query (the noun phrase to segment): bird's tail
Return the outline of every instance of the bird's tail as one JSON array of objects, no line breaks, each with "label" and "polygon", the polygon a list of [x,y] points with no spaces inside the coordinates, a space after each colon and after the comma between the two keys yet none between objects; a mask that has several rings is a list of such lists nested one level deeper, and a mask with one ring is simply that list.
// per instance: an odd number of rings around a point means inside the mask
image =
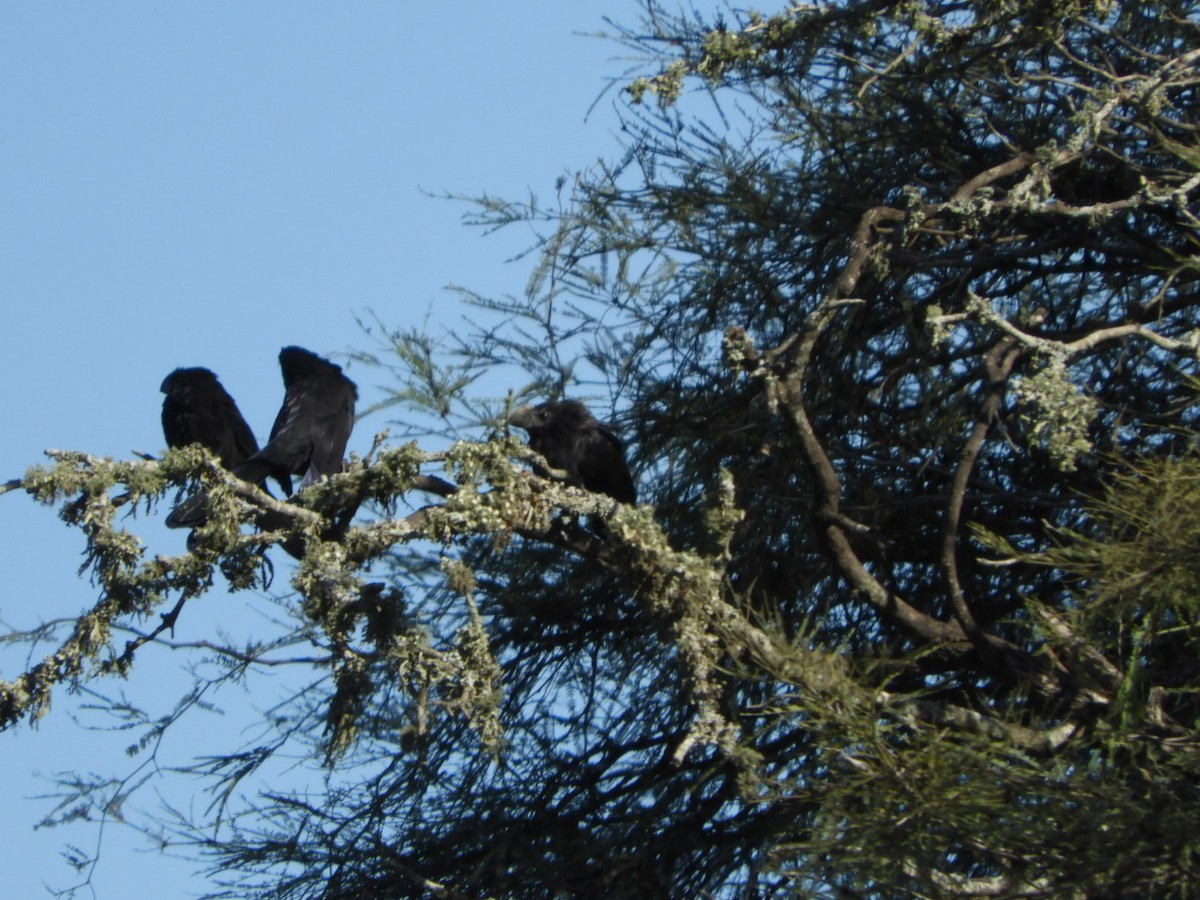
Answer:
[{"label": "bird's tail", "polygon": [[258,455],[248,458],[233,468],[232,473],[240,479],[256,484],[266,490],[266,480],[268,476],[274,478],[279,484],[285,496],[291,497],[293,489],[290,475],[278,465]]},{"label": "bird's tail", "polygon": [[165,524],[170,528],[194,528],[202,526],[206,523],[207,519],[206,507],[207,503],[207,497],[205,492],[199,490],[174,507],[165,519]]}]

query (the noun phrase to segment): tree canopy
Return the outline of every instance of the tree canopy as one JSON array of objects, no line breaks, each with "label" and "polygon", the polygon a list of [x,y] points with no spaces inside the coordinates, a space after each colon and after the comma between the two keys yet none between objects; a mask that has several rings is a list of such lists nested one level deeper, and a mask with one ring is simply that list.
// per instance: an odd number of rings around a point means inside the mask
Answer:
[{"label": "tree canopy", "polygon": [[[474,324],[447,336],[387,327],[361,357],[398,373],[388,407],[408,444],[387,441],[285,504],[233,476],[200,447],[170,449],[161,460],[114,461],[71,452],[13,482],[84,531],[99,597],[41,662],[0,682],[0,725],[38,718],[58,685],[119,673],[136,679],[138,651],[167,631],[143,625],[225,580],[233,590],[263,590],[281,544],[296,556],[287,632],[207,649],[238,679],[293,654],[314,683],[274,713],[262,742],[201,764],[217,801],[202,815],[159,824],[197,847],[231,897],[1190,896],[1200,889],[1197,739],[1200,464],[1196,452],[1200,249],[1197,3],[1055,0],[796,3],[771,13],[675,13],[650,0],[642,23],[612,26],[641,66],[617,86],[623,124],[618,151],[543,201],[478,200],[470,219],[481,227],[533,226],[532,273],[523,297],[465,294]],[[620,428],[637,484],[637,507],[571,485],[504,427],[517,401],[579,398]],[[123,518],[196,481],[208,493],[210,515],[183,556],[150,555]],[[301,788],[242,795],[238,786],[284,748],[305,750],[313,778]]]}]

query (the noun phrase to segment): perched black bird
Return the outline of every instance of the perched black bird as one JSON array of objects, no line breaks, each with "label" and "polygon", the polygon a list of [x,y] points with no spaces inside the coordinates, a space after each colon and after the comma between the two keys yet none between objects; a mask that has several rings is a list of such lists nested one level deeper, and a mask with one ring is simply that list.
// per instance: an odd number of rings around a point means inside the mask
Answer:
[{"label": "perched black bird", "polygon": [[234,401],[211,370],[199,368],[177,368],[163,380],[160,390],[166,395],[162,409],[162,427],[168,447],[174,448],[199,443],[217,455],[224,467],[230,470],[258,451],[257,441]]},{"label": "perched black bird", "polygon": [[526,430],[529,435],[529,446],[544,457],[551,466],[567,473],[568,483],[598,493],[603,493],[622,503],[636,503],[636,490],[626,461],[624,444],[609,427],[597,421],[582,403],[575,401],[555,401],[515,410],[508,420],[509,424]]},{"label": "perched black bird", "polygon": [[[258,451],[257,441],[234,401],[212,371],[201,367],[177,369],[168,375],[161,384],[161,391],[166,395],[162,410],[162,425],[167,445],[172,448],[198,443],[206,447],[218,457],[223,467],[232,470]],[[172,528],[197,527],[205,523],[203,492],[191,495],[171,511],[165,521]]]},{"label": "perched black bird", "polygon": [[265,446],[233,469],[234,473],[244,480],[256,482],[269,475],[279,481],[287,495],[291,494],[291,475],[302,475],[301,487],[341,471],[345,449],[353,427],[355,402],[357,398],[356,384],[342,374],[342,368],[300,347],[288,346],[281,351],[279,357],[285,389],[285,397]]}]

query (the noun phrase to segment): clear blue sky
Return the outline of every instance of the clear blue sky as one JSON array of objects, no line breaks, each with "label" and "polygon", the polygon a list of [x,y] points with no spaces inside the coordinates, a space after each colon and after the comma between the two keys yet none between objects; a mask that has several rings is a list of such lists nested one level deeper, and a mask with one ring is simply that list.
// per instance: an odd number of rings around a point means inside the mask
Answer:
[{"label": "clear blue sky", "polygon": [[[403,4],[396,2],[7,3],[0,10],[0,385],[0,480],[18,476],[50,446],[118,456],[161,449],[159,382],[176,365],[204,365],[216,370],[262,439],[282,398],[275,354],[287,343],[333,354],[368,345],[353,316],[370,308],[396,326],[458,315],[449,282],[492,294],[521,291],[530,263],[505,264],[520,236],[488,238],[459,224],[467,208],[422,192],[552,195],[555,179],[617,152],[609,99],[584,118],[609,79],[625,70],[618,45],[576,34],[603,29],[602,16],[636,22],[635,0],[594,4],[539,0]],[[122,752],[131,736],[86,732],[71,719],[80,702],[61,693],[45,723],[1,734],[0,896],[23,899],[75,881],[57,855],[65,842],[94,850],[93,828],[32,830],[51,804],[29,798],[47,789],[34,775],[72,769],[110,774],[131,769]],[[83,540],[22,494],[0,495],[0,631],[82,611],[95,597],[76,574]],[[184,898],[206,890],[191,866],[152,851],[135,835],[113,826],[91,886],[98,898]],[[131,696],[152,680],[169,695],[183,660],[161,652],[134,669]],[[180,628],[240,627],[215,598],[207,614],[187,611]],[[353,367],[364,407],[378,396],[373,373]],[[366,421],[351,441],[361,453],[382,422]],[[0,678],[12,678],[23,658],[0,654]],[[162,763],[187,757],[179,743],[164,749]]]}]

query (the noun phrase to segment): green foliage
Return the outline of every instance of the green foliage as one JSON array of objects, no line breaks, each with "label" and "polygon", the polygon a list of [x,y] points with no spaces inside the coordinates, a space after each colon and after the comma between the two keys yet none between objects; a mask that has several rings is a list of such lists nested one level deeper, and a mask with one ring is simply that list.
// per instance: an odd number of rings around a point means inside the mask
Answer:
[{"label": "green foliage", "polygon": [[[1036,556],[1038,563],[1058,569],[1073,583],[1075,602],[1065,611],[1073,629],[1121,672],[1121,686],[1110,716],[1113,741],[1135,748],[1140,728],[1169,723],[1192,732],[1200,723],[1200,666],[1200,575],[1194,562],[1200,557],[1200,460],[1191,455],[1178,459],[1146,459],[1113,476],[1105,492],[1089,509],[1089,518],[1075,530],[1061,532],[1060,544]],[[1171,754],[1162,761],[1178,766],[1179,755]]]}]

